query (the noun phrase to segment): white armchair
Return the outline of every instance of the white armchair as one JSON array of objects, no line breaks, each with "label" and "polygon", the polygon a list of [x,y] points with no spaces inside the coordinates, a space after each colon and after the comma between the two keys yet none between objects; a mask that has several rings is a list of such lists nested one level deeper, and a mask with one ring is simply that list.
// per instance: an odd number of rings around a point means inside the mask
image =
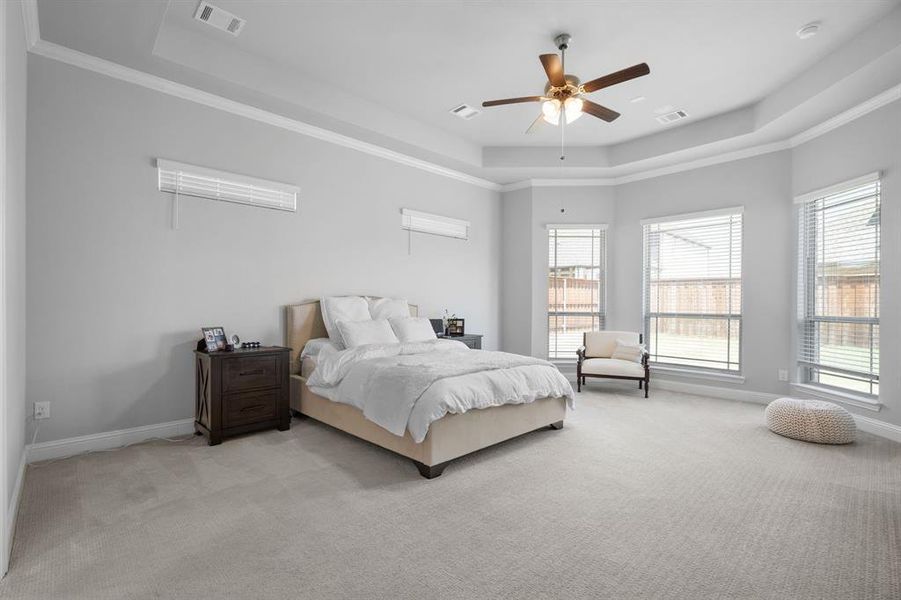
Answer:
[{"label": "white armchair", "polygon": [[580,392],[588,377],[635,380],[639,381],[639,389],[644,389],[646,399],[648,395],[649,374],[648,352],[642,349],[640,353],[635,360],[627,360],[613,357],[618,341],[626,344],[637,345],[642,343],[643,337],[640,333],[623,331],[596,331],[583,334],[583,344],[577,351],[578,355],[577,370],[577,390]]}]

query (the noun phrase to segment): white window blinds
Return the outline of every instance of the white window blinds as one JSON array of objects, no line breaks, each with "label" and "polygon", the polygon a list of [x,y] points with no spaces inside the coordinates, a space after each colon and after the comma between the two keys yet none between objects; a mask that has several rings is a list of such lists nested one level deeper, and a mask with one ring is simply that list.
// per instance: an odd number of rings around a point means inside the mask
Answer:
[{"label": "white window blinds", "polygon": [[879,394],[880,216],[880,183],[877,173],[844,185],[802,197],[799,212],[799,349],[798,360],[802,381],[872,395]]},{"label": "white window blinds", "polygon": [[644,265],[644,283],[643,287],[645,340],[653,363],[723,371],[736,372],[741,370],[742,263],[742,208],[643,221]]},{"label": "white window blinds", "polygon": [[401,212],[402,218],[401,227],[406,230],[467,240],[469,234],[470,222],[462,220],[403,208]]},{"label": "white window blinds", "polygon": [[551,360],[576,360],[576,350],[582,345],[584,332],[604,329],[606,312],[606,226],[598,225],[548,225],[549,268],[548,291],[548,355]]},{"label": "white window blinds", "polygon": [[292,185],[250,177],[162,159],[157,159],[159,190],[184,195],[231,202],[284,211],[296,211],[299,188]]}]

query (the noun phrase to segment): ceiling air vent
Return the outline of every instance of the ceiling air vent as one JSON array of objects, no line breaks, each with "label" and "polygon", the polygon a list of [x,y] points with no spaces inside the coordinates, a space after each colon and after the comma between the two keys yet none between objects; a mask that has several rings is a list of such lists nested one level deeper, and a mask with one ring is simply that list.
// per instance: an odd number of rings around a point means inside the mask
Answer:
[{"label": "ceiling air vent", "polygon": [[480,114],[480,111],[466,104],[462,104],[450,110],[449,112],[465,120],[468,120]]},{"label": "ceiling air vent", "polygon": [[205,1],[201,1],[195,13],[194,18],[199,21],[203,22],[221,30],[236,36],[240,33],[244,26],[246,21],[223,9],[214,6]]},{"label": "ceiling air vent", "polygon": [[688,116],[686,112],[681,110],[676,111],[661,115],[656,117],[657,121],[662,124],[668,124],[680,120],[687,118]]}]

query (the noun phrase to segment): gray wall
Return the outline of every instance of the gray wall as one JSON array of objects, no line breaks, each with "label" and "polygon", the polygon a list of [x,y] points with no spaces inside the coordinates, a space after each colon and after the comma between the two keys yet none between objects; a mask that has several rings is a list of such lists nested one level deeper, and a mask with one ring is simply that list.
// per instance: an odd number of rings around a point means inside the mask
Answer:
[{"label": "gray wall", "polygon": [[[7,497],[3,498],[1,518],[6,519],[25,445],[26,413],[25,395],[26,379],[25,333],[26,321],[26,110],[26,55],[21,2],[1,2],[0,9],[3,13],[2,43],[4,47],[4,64],[0,66],[4,70],[5,87],[2,91],[3,123],[5,142],[5,161],[2,178],[3,192],[3,270],[5,281],[3,304],[5,308],[5,327],[3,331],[6,353],[2,358],[5,377],[0,384],[4,386],[5,404],[5,429],[3,433],[6,450],[5,476]],[[7,531],[10,540],[13,532]]]},{"label": "gray wall", "polygon": [[[192,417],[193,397],[192,350],[202,325],[221,325],[244,338],[283,343],[283,305],[328,294],[355,293],[403,296],[421,305],[424,316],[438,316],[446,308],[466,318],[467,330],[485,334],[485,348],[496,348],[499,341],[500,200],[497,193],[265,125],[42,58],[33,56],[29,64],[28,334],[29,340],[28,401],[52,400],[52,418],[42,425],[39,442]],[[170,227],[171,198],[156,190],[156,156],[297,184],[302,188],[297,214],[190,198],[183,198],[179,231]],[[398,213],[403,206],[472,221],[469,241],[416,235],[411,256]]]},{"label": "gray wall", "polygon": [[745,378],[744,389],[777,393],[786,393],[789,387],[777,378],[777,369],[791,369],[793,362],[791,352],[793,268],[792,253],[793,232],[790,191],[791,159],[789,150],[747,159],[617,186],[617,217],[615,234],[618,244],[614,262],[610,327],[616,329],[642,330],[642,234],[640,219],[674,215],[734,206],[744,206],[743,226],[742,371]]},{"label": "gray wall", "polygon": [[501,303],[504,308],[501,312],[502,348],[507,351],[527,355],[531,354],[532,266],[531,262],[532,245],[530,237],[526,232],[530,231],[532,219],[532,188],[502,193],[502,258]]},{"label": "gray wall", "polygon": [[[543,358],[547,356],[547,272],[548,266],[547,225],[569,223],[612,224],[615,217],[615,202],[613,189],[588,186],[570,186],[566,187],[536,187],[503,193],[503,270],[504,276],[503,297],[503,348],[509,351]],[[608,241],[608,253],[612,247],[612,241]],[[608,269],[612,259],[608,254]]]},{"label": "gray wall", "polygon": [[879,414],[847,407],[854,412],[901,426],[901,349],[901,316],[898,309],[901,304],[901,218],[901,102],[897,101],[847,125],[793,149],[792,195],[799,194],[821,188],[875,171],[882,171],[882,208],[881,213],[882,247],[880,330],[880,400],[885,406]]},{"label": "gray wall", "polygon": [[[520,267],[523,259],[522,237],[527,235],[532,244],[530,286],[532,292],[527,299],[521,290],[504,295],[502,312],[518,316],[505,322],[504,349],[546,357],[546,235],[543,228],[547,222],[605,222],[610,224],[608,248],[608,327],[612,329],[641,329],[641,287],[642,265],[641,219],[736,206],[744,206],[742,355],[744,383],[709,382],[714,386],[780,394],[792,393],[789,384],[778,381],[778,369],[786,369],[795,376],[796,219],[793,196],[878,170],[883,173],[881,341],[881,413],[848,407],[854,413],[901,425],[901,370],[892,367],[901,361],[901,317],[896,308],[901,301],[901,237],[894,233],[901,229],[901,102],[896,102],[793,149],[612,187],[538,187],[505,194],[504,271]],[[514,338],[505,331],[519,321],[524,311],[530,313],[528,349],[520,336],[514,346],[506,343]],[[658,374],[660,378],[689,381],[696,384],[705,382]],[[531,221],[531,230],[525,234],[526,218]],[[565,216],[558,213],[561,206],[567,206]]]},{"label": "gray wall", "polygon": [[[532,194],[532,272],[531,343],[532,355],[544,358],[548,356],[547,323],[548,295],[548,247],[547,224],[613,224],[616,212],[613,187],[574,186],[570,187],[535,187]],[[613,278],[608,276],[608,286],[615,286]],[[613,248],[613,240],[608,240],[608,250]],[[608,269],[613,258],[608,255]]]}]

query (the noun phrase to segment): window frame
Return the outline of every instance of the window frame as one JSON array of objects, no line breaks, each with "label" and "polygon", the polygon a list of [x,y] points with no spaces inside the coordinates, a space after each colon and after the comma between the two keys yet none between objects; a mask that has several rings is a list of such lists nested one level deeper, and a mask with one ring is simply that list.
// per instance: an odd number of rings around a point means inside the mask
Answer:
[{"label": "window frame", "polygon": [[[797,223],[796,229],[798,253],[797,268],[797,318],[795,359],[798,385],[826,393],[860,399],[868,403],[878,399],[879,393],[873,393],[874,386],[880,387],[881,361],[873,374],[874,350],[879,353],[879,333],[874,337],[874,328],[881,328],[882,242],[881,217],[877,226],[877,293],[875,317],[847,317],[816,314],[817,260],[817,241],[821,233],[818,229],[811,232],[808,228],[808,210],[816,210],[815,203],[839,194],[847,194],[857,189],[875,184],[876,211],[882,212],[882,184],[880,172],[875,172],[795,197]],[[869,325],[869,354],[870,374],[821,364],[807,359],[804,354],[808,339],[817,338],[816,329],[819,323],[832,323],[848,325]],[[834,375],[839,377],[867,383],[870,392],[819,382],[816,375]],[[846,202],[867,199],[866,195]],[[821,351],[817,342],[817,353]]]},{"label": "window frame", "polygon": [[[566,316],[585,317],[598,317],[599,330],[606,329],[607,310],[608,244],[608,225],[596,223],[592,224],[575,223],[571,224],[546,224],[547,241],[546,248],[549,246],[551,233],[557,230],[597,230],[601,232],[602,247],[598,270],[598,294],[599,312],[552,311],[549,301],[545,309],[546,320],[547,360],[557,363],[575,363],[577,359],[575,351],[571,357],[552,357],[551,338],[551,320],[557,317]],[[545,299],[549,300],[550,286],[550,274],[552,267],[548,251],[546,270],[547,284],[545,292]],[[555,245],[555,250],[559,246]]]},{"label": "window frame", "polygon": [[[649,351],[649,363],[652,368],[657,367],[665,371],[716,378],[743,380],[744,337],[743,333],[744,319],[743,311],[744,293],[744,264],[745,222],[743,205],[703,211],[677,214],[640,220],[642,231],[642,329],[646,346]],[[648,241],[648,226],[657,224],[674,223],[714,217],[740,216],[739,273],[740,288],[737,314],[733,306],[731,312],[721,313],[653,312],[650,309],[650,245]],[[654,338],[651,334],[651,321],[655,318],[666,318],[713,319],[725,321],[727,332],[727,365],[735,364],[738,369],[692,365],[654,360],[655,354],[651,350]],[[736,360],[731,360],[731,325],[734,320],[738,324],[738,343]],[[703,359],[686,358],[682,359],[703,363]]]}]

